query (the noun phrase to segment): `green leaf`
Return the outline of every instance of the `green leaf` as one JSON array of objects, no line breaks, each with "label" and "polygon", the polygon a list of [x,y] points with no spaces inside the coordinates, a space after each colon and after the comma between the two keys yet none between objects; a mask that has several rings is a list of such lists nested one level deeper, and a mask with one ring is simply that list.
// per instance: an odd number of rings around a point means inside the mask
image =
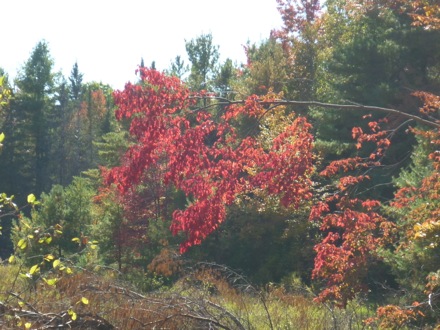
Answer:
[{"label": "green leaf", "polygon": [[46,238],[45,241],[46,244],[50,244],[52,240],[52,237],[50,236]]},{"label": "green leaf", "polygon": [[36,198],[34,194],[29,194],[27,197],[27,202],[30,204],[34,204],[36,200]]}]

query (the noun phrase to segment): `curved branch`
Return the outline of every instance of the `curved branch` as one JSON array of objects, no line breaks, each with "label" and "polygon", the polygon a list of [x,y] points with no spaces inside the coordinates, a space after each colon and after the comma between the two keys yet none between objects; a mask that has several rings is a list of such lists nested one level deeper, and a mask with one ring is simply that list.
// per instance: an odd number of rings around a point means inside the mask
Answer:
[{"label": "curved branch", "polygon": [[321,107],[325,108],[329,108],[345,110],[359,110],[379,112],[383,112],[389,114],[393,114],[404,118],[411,119],[422,124],[435,128],[440,128],[440,123],[424,119],[418,116],[403,112],[395,109],[375,106],[369,106],[358,104],[338,104],[326,103],[314,101],[301,101],[281,100],[277,100],[269,104],[275,103],[281,105],[309,105]]},{"label": "curved branch", "polygon": [[[279,99],[281,100],[265,101],[259,101],[259,104],[263,105],[280,106],[292,105],[301,106],[315,106],[325,108],[337,109],[344,110],[359,110],[368,111],[381,112],[389,114],[393,114],[401,117],[413,120],[417,122],[428,126],[434,128],[440,129],[440,122],[428,120],[421,117],[398,110],[392,108],[388,108],[375,106],[370,106],[358,104],[338,104],[328,103],[316,101],[303,101],[287,100]],[[245,100],[230,101],[223,98],[211,97],[207,97],[209,99],[220,100],[215,105],[223,105],[244,104]]]}]

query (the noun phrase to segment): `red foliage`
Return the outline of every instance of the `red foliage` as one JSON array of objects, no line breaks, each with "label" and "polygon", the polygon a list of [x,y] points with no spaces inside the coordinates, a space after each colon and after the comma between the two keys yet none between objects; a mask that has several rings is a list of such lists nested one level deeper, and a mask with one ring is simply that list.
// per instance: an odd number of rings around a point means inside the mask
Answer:
[{"label": "red foliage", "polygon": [[[374,257],[376,248],[384,243],[389,236],[394,225],[387,221],[374,210],[380,206],[380,202],[373,200],[366,200],[354,199],[338,194],[327,199],[327,203],[320,203],[312,208],[311,221],[320,220],[321,230],[329,233],[322,241],[315,246],[316,255],[315,260],[315,266],[312,274],[314,278],[325,279],[326,287],[317,298],[318,301],[330,300],[342,307],[360,291],[366,289],[363,283],[367,270],[369,260]],[[334,202],[335,206],[330,207]]]},{"label": "red foliage", "polygon": [[410,322],[416,319],[415,307],[418,305],[416,304],[408,308],[402,308],[398,306],[392,305],[382,306],[377,309],[377,316],[367,319],[366,322],[367,325],[371,325],[374,323],[378,323],[378,328],[383,329],[396,329],[401,328]]},{"label": "red foliage", "polygon": [[376,258],[377,249],[389,240],[394,224],[388,221],[377,212],[381,204],[378,200],[354,198],[350,196],[354,187],[370,179],[366,174],[357,174],[362,169],[366,170],[380,164],[376,157],[381,156],[391,143],[387,137],[389,133],[382,129],[379,122],[374,121],[368,124],[371,133],[366,133],[359,127],[353,128],[353,138],[357,140],[359,149],[366,142],[375,143],[377,148],[367,159],[360,157],[355,157],[333,161],[320,173],[323,177],[338,177],[338,193],[326,198],[326,200],[312,207],[310,219],[319,222],[321,230],[328,234],[323,240],[315,246],[316,255],[315,260],[315,266],[312,274],[315,279],[323,279],[325,283],[325,288],[318,297],[318,301],[330,300],[342,307],[359,292],[366,289],[364,281],[371,259]]},{"label": "red foliage", "polygon": [[282,30],[272,32],[272,35],[284,41],[287,40],[289,35],[304,31],[309,24],[313,24],[314,21],[317,20],[320,14],[320,0],[301,0],[297,1],[289,0],[277,0],[279,11],[283,20],[284,26]]},{"label": "red foliage", "polygon": [[381,123],[386,123],[386,119],[383,119],[379,122],[373,121],[368,123],[368,126],[371,132],[365,134],[361,127],[354,127],[352,130],[352,134],[353,138],[357,140],[357,149],[360,149],[364,143],[369,142],[375,143],[377,147],[374,152],[370,154],[370,160],[374,160],[384,155],[384,153],[391,143],[388,137],[390,133],[381,128]]},{"label": "red foliage", "polygon": [[137,85],[127,84],[124,90],[115,93],[115,102],[118,107],[116,115],[118,119],[130,119],[130,132],[135,142],[126,153],[122,165],[111,170],[107,176],[107,183],[116,183],[121,193],[126,195],[141,182],[146,171],[163,162],[164,170],[160,181],[181,191],[192,200],[192,204],[181,210],[174,210],[171,229],[174,234],[185,231],[187,240],[181,245],[181,252],[185,252],[190,246],[201,243],[226,217],[226,207],[234,202],[237,195],[259,188],[278,196],[284,206],[297,206],[303,200],[312,197],[309,189],[311,185],[308,176],[312,168],[312,136],[309,132],[310,125],[305,118],[299,117],[281,134],[275,139],[270,150],[264,150],[255,139],[249,137],[239,140],[231,122],[241,116],[259,117],[263,110],[256,96],[249,97],[243,105],[235,105],[228,108],[220,120],[216,121],[212,118],[211,114],[203,109],[191,110],[196,101],[192,98],[188,89],[175,77],[168,77],[155,70],[141,68],[142,83]]},{"label": "red foliage", "polygon": [[419,91],[413,93],[413,95],[421,99],[424,103],[420,110],[421,113],[426,115],[433,114],[437,113],[440,108],[440,96],[434,95],[435,94]]}]

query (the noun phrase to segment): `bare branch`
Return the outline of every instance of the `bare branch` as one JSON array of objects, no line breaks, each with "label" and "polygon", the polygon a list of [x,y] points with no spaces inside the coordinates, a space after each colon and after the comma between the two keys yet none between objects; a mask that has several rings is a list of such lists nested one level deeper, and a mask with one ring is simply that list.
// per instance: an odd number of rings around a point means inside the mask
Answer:
[{"label": "bare branch", "polygon": [[[301,101],[277,99],[272,101],[259,101],[259,104],[272,107],[271,108],[279,106],[314,106],[324,108],[347,110],[357,110],[379,112],[396,115],[400,117],[410,119],[433,128],[440,129],[440,120],[428,120],[418,116],[395,109],[375,106],[369,106],[355,103],[351,104],[337,104],[314,101]],[[231,101],[224,98],[210,97],[205,99],[218,100],[217,103],[209,105],[211,107],[217,105],[223,105],[244,104],[246,100],[239,100]]]}]

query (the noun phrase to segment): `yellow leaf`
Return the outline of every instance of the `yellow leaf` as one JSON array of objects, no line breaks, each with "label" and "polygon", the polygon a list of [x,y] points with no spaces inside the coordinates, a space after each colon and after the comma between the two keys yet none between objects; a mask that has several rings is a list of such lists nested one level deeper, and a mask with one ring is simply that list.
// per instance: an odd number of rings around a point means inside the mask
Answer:
[{"label": "yellow leaf", "polygon": [[68,312],[68,313],[73,321],[75,321],[77,319],[77,315],[73,310],[69,309]]},{"label": "yellow leaf", "polygon": [[27,197],[27,201],[30,205],[31,204],[35,203],[36,199],[36,198],[34,194],[29,194]]},{"label": "yellow leaf", "polygon": [[8,262],[12,264],[14,262],[15,258],[15,256],[13,255],[11,255],[8,260]]},{"label": "yellow leaf", "polygon": [[30,329],[32,324],[30,322],[26,322],[28,323],[25,323],[25,327],[26,329]]},{"label": "yellow leaf", "polygon": [[71,274],[74,272],[70,269],[72,268],[67,267],[66,270],[66,274]]},{"label": "yellow leaf", "polygon": [[48,255],[45,255],[44,259],[47,261],[51,261],[55,259],[56,258],[52,255],[50,254],[46,254]]},{"label": "yellow leaf", "polygon": [[90,248],[94,250],[95,249],[97,248],[97,245],[93,244],[92,245],[91,243]]},{"label": "yellow leaf", "polygon": [[76,237],[74,238],[72,238],[72,242],[75,242],[80,243],[80,239]]},{"label": "yellow leaf", "polygon": [[50,286],[52,286],[56,284],[57,283],[57,279],[56,278],[52,279],[47,279],[43,278],[44,281]]},{"label": "yellow leaf", "polygon": [[20,239],[17,245],[20,249],[24,250],[27,246],[27,243],[25,239]]},{"label": "yellow leaf", "polygon": [[58,259],[56,260],[54,260],[53,264],[53,268],[57,268],[60,264],[60,260]]},{"label": "yellow leaf", "polygon": [[50,244],[52,240],[52,237],[50,236],[46,238],[45,241],[46,244]]},{"label": "yellow leaf", "polygon": [[37,264],[33,266],[32,266],[29,271],[29,274],[32,275],[37,272],[39,271],[39,265]]},{"label": "yellow leaf", "polygon": [[89,300],[85,297],[83,297],[82,296],[81,301],[84,305],[88,305],[89,304]]}]

